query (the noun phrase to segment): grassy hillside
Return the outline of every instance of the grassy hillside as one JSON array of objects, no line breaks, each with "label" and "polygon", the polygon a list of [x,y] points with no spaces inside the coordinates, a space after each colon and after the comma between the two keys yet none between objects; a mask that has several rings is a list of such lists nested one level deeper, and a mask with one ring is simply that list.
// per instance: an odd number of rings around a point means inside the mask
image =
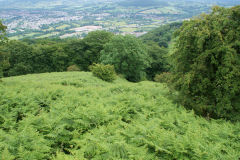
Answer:
[{"label": "grassy hillside", "polygon": [[91,73],[83,72],[70,72],[66,73],[48,73],[22,76],[16,77],[4,78],[0,85],[0,159],[8,160],[13,159],[29,160],[38,159],[70,160],[85,159],[101,159],[118,160],[122,159],[143,160],[166,159],[192,159],[213,159],[238,160],[240,156],[240,123],[233,124],[222,120],[208,120],[195,116],[193,112],[188,111],[169,100],[168,95],[168,88],[163,84],[145,81],[138,83],[131,83],[119,78],[112,83],[108,83],[94,77]]}]

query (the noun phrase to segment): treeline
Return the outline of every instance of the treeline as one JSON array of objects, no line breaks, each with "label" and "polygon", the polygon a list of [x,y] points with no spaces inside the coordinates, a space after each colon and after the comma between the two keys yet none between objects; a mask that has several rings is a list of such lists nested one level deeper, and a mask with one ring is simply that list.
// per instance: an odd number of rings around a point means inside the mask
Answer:
[{"label": "treeline", "polygon": [[[34,73],[53,72],[57,72],[66,71],[73,66],[79,70],[84,71],[89,71],[89,66],[95,63],[105,63],[114,65],[117,73],[124,75],[127,80],[135,82],[146,79],[152,80],[156,74],[160,73],[169,69],[165,59],[168,52],[167,46],[163,46],[154,39],[148,39],[143,41],[132,36],[125,36],[115,35],[109,32],[103,31],[96,31],[90,33],[83,39],[38,39],[35,40],[29,39],[18,41],[9,41],[8,43],[4,43],[0,46],[1,66],[0,68],[1,72],[1,76],[7,77]],[[165,44],[169,43],[169,38],[160,41],[167,41],[163,43]]]}]

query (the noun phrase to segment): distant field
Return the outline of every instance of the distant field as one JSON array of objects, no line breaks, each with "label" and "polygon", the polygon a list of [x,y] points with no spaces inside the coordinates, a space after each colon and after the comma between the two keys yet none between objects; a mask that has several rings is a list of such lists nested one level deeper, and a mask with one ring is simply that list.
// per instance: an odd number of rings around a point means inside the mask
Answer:
[{"label": "distant field", "polygon": [[166,7],[162,8],[152,9],[146,10],[140,13],[147,14],[178,14],[182,13],[182,12],[173,7]]},{"label": "distant field", "polygon": [[120,31],[125,32],[134,32],[138,29],[136,28],[121,28]]},{"label": "distant field", "polygon": [[174,102],[171,98],[168,87],[164,84],[153,82],[145,81],[138,83],[131,83],[123,79],[119,78],[111,84],[92,76],[92,74],[87,72],[64,72],[62,73],[46,73],[4,78],[0,85],[0,156],[3,160],[8,159],[40,160],[44,159],[61,160],[75,160],[79,159],[86,160],[90,159],[103,160],[127,160],[131,159],[135,160],[180,159],[185,160],[189,159],[210,160],[214,159],[233,160],[238,160],[240,153],[240,146],[239,137],[240,123],[233,123],[222,120],[208,120],[194,115],[193,111],[188,111]]},{"label": "distant field", "polygon": [[64,24],[64,25],[57,27],[55,28],[57,29],[61,29],[59,30],[64,29],[66,28],[71,26],[70,25]]},{"label": "distant field", "polygon": [[32,32],[34,33],[25,34],[25,36],[32,36],[40,33],[36,33]]},{"label": "distant field", "polygon": [[114,22],[113,24],[117,26],[123,26],[127,24],[128,23],[121,21],[123,22]]},{"label": "distant field", "polygon": [[55,29],[52,27],[47,28],[49,29],[43,29],[43,31],[53,31]]}]

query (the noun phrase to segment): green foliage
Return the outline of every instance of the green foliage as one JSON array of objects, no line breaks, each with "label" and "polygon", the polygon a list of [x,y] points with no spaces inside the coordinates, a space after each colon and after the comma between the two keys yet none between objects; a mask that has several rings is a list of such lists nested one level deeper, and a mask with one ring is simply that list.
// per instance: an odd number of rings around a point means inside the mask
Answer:
[{"label": "green foliage", "polygon": [[68,71],[70,72],[75,71],[81,71],[79,67],[76,65],[72,65],[68,67],[67,70]]},{"label": "green foliage", "polygon": [[[23,75],[32,73],[55,72],[66,71],[70,65],[75,64],[85,71],[89,70],[89,66],[95,63],[100,63],[100,52],[104,49],[104,45],[110,42],[113,37],[114,37],[112,33],[104,31],[94,31],[96,32],[91,32],[83,39],[71,39],[67,40],[53,39],[39,39],[35,40],[25,39],[21,41],[11,41],[0,48],[1,70],[0,75],[9,76]],[[162,47],[159,47],[156,42],[146,41],[146,45],[144,45],[134,37],[126,36],[124,41],[120,43],[125,46],[125,49],[116,53],[122,55],[123,66],[119,72],[121,74],[131,81],[139,81],[145,79],[147,74],[147,78],[153,80],[155,74],[157,74],[168,71],[169,66],[167,62],[168,50]],[[115,66],[120,65],[118,60],[114,60]],[[116,39],[114,45],[118,46]],[[133,57],[127,60],[126,57]],[[129,47],[128,43],[133,43]],[[132,52],[136,52],[133,54],[128,54]]]},{"label": "green foliage", "polygon": [[9,64],[8,59],[5,53],[3,53],[1,48],[4,43],[5,42],[7,38],[6,37],[6,31],[7,27],[2,24],[1,19],[0,22],[0,82],[2,77],[3,77],[3,70],[5,70],[8,66]]},{"label": "green foliage", "polygon": [[66,70],[70,60],[70,57],[65,53],[61,42],[57,43],[54,41],[49,40],[41,41],[36,41],[31,42],[26,41],[11,41],[3,46],[4,45],[0,46],[0,61],[3,61],[0,65],[3,69],[3,76],[11,76],[27,74],[32,73],[50,72],[57,71],[64,71]]},{"label": "green foliage", "polygon": [[147,47],[148,53],[151,59],[151,63],[149,67],[146,70],[147,75],[148,79],[153,80],[155,75],[160,73],[169,71],[170,66],[169,68],[168,57],[168,49],[161,47],[158,46],[157,43],[153,42],[147,42]]},{"label": "green foliage", "polygon": [[6,36],[6,31],[7,27],[4,25],[3,26],[1,19],[0,22],[0,45],[7,39]]},{"label": "green foliage", "polygon": [[8,75],[10,76],[21,75],[29,73],[33,73],[33,62],[31,62],[31,60],[33,56],[33,48],[25,43],[24,42],[16,41],[10,41],[6,46],[4,51],[9,55],[9,60],[10,66],[8,71]]},{"label": "green foliage", "polygon": [[115,80],[116,79],[116,75],[115,70],[113,65],[109,65],[97,64],[92,64],[94,65],[90,66],[90,69],[94,76],[95,76],[105,81],[111,82]]},{"label": "green foliage", "polygon": [[138,39],[135,37],[129,35],[125,36],[117,35],[119,36],[114,36],[110,42],[106,44],[104,48],[101,52],[101,56],[100,59],[101,63],[114,65],[115,68],[117,73],[123,74],[127,80],[131,81],[136,82],[140,81],[144,79],[146,75],[146,68],[150,66],[150,58],[143,43]]},{"label": "green foliage", "polygon": [[171,83],[172,81],[173,75],[171,73],[167,72],[163,72],[163,73],[155,75],[154,80],[154,81],[162,83]]},{"label": "green foliage", "polygon": [[58,71],[56,72],[65,71],[68,65],[69,59],[68,55],[65,53],[61,45],[62,44],[56,43],[58,44],[36,44],[34,47],[32,60],[29,61],[34,64],[32,64],[34,72],[34,73],[51,72]]},{"label": "green foliage", "polygon": [[140,37],[140,39],[142,39],[144,43],[155,42],[161,47],[169,48],[169,43],[171,42],[174,31],[181,27],[182,23],[183,22],[174,22],[176,23],[166,24],[168,25],[163,25],[147,33]]},{"label": "green foliage", "polygon": [[146,44],[149,55],[151,57],[152,61],[150,67],[147,68],[146,72],[149,80],[153,80],[156,74],[160,74],[164,72],[169,72],[170,70],[169,58],[169,54],[171,50],[169,46],[172,42],[172,36],[175,30],[179,28],[183,24],[179,22],[175,22],[177,23],[166,24],[168,25],[163,25],[147,33],[140,37],[141,40]]},{"label": "green foliage", "polygon": [[84,51],[82,56],[81,54],[82,63],[78,64],[84,69],[82,70],[88,70],[88,67],[94,63],[98,63],[99,61],[100,53],[103,48],[105,44],[109,42],[113,36],[113,33],[105,31],[93,31],[95,32],[90,32],[83,40],[86,46]]},{"label": "green foliage", "polygon": [[5,148],[2,152],[2,154],[1,159],[6,160],[13,160],[16,158],[14,156],[9,153],[8,149]]},{"label": "green foliage", "polygon": [[68,55],[69,60],[73,63],[78,65],[82,70],[87,71],[89,70],[89,66],[93,64],[94,63],[98,63],[99,61],[100,52],[103,48],[106,43],[109,42],[113,35],[111,32],[103,31],[92,31],[94,32],[90,32],[83,40],[72,40],[66,43],[63,48],[64,48],[64,52]]},{"label": "green foliage", "polygon": [[63,46],[64,51],[67,55],[69,60],[69,65],[75,64],[78,65],[81,69],[84,68],[84,70],[87,70],[88,65],[89,67],[89,63],[87,60],[86,62],[87,54],[85,58],[85,51],[87,47],[86,43],[83,40],[79,39],[74,39],[69,41],[68,42],[67,40]]},{"label": "green foliage", "polygon": [[7,159],[40,160],[44,159],[65,160],[86,160],[90,159],[103,160],[127,159],[140,160],[168,159],[193,160],[215,159],[238,160],[240,153],[240,122],[233,123],[222,120],[207,120],[201,117],[197,117],[193,112],[188,111],[181,106],[178,106],[168,99],[169,90],[164,84],[146,81],[138,83],[130,83],[123,79],[118,78],[112,83],[105,82],[95,77],[90,73],[86,72],[66,72],[64,73],[49,73],[20,76],[3,79],[3,84],[0,85],[0,159]]},{"label": "green foliage", "polygon": [[189,21],[185,21],[180,29],[176,32],[177,38],[173,55],[175,71],[174,69],[175,81],[175,88],[180,92],[182,104],[187,107],[195,110],[199,114],[216,118],[226,118],[234,120],[239,120],[240,108],[240,103],[239,99],[240,93],[240,52],[239,48],[240,44],[240,5],[232,8],[228,8],[214,7],[212,12],[208,15],[204,14]]},{"label": "green foliage", "polygon": [[10,66],[9,59],[9,55],[3,51],[3,48],[0,44],[0,77],[1,79],[4,75],[4,71],[8,69]]}]

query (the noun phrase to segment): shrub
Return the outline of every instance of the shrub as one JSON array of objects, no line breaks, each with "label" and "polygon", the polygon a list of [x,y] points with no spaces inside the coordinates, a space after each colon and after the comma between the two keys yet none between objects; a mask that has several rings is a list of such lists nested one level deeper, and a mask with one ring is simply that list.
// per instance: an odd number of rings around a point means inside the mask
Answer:
[{"label": "shrub", "polygon": [[162,83],[170,83],[171,82],[172,74],[168,72],[163,72],[163,73],[155,75],[154,81]]},{"label": "shrub", "polygon": [[90,70],[92,71],[93,75],[105,81],[111,82],[115,80],[116,79],[116,75],[115,70],[113,65],[109,65],[97,64],[92,64],[94,65],[90,66]]},{"label": "shrub", "polygon": [[68,72],[77,71],[81,71],[79,67],[76,65],[72,65],[68,67],[67,70]]}]

